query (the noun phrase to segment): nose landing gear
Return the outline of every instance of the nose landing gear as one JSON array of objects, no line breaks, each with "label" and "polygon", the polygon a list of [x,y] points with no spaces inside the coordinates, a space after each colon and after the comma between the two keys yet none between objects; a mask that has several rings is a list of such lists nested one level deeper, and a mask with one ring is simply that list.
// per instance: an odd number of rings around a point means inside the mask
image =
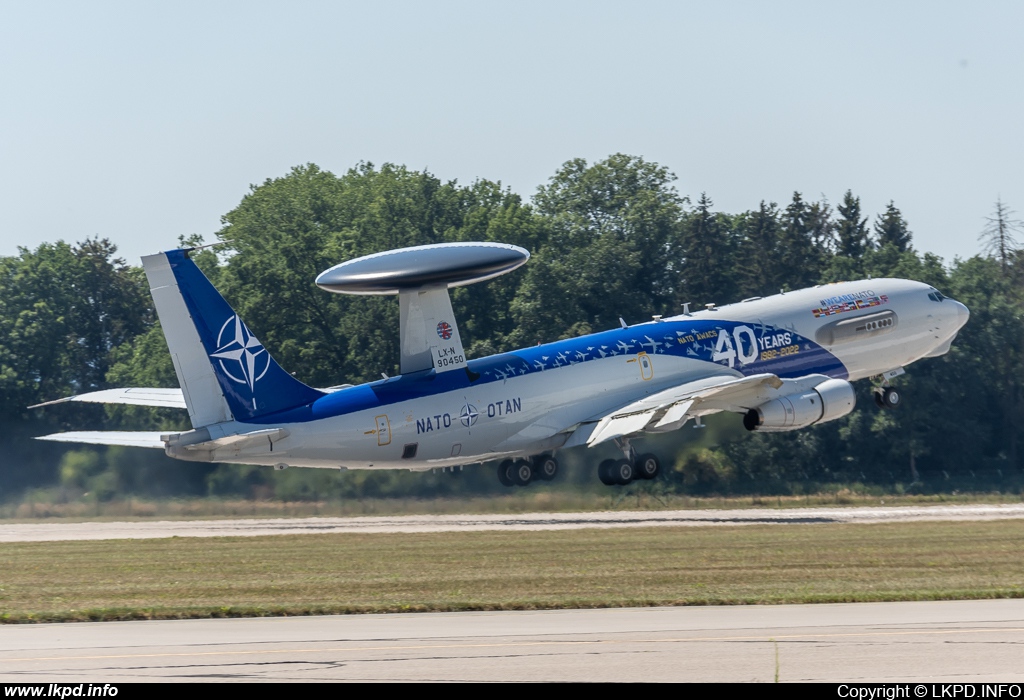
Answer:
[{"label": "nose landing gear", "polygon": [[874,400],[877,406],[883,409],[895,409],[902,403],[902,396],[898,390],[890,386],[883,386],[881,387],[876,387],[873,391]]},{"label": "nose landing gear", "polygon": [[889,380],[906,372],[902,368],[898,368],[881,374],[882,380],[881,386],[875,387],[872,392],[875,403],[880,408],[888,410],[897,408],[902,402],[902,396],[900,392],[889,384]]}]

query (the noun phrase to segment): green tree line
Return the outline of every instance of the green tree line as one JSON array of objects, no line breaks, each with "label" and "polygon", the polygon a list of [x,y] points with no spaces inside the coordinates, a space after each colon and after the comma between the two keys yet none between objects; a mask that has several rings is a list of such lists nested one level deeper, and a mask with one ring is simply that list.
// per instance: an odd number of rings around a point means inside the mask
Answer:
[{"label": "green tree line", "polygon": [[[968,305],[973,315],[948,355],[915,363],[898,381],[908,401],[898,411],[877,411],[865,381],[858,385],[858,408],[845,419],[793,433],[746,435],[735,416],[723,416],[707,431],[684,430],[651,444],[663,459],[668,487],[691,492],[782,491],[828,483],[856,482],[887,485],[1019,485],[1022,472],[1021,411],[1024,400],[1024,261],[1014,236],[1020,227],[1001,200],[983,233],[978,256],[944,265],[938,257],[915,250],[909,225],[893,201],[872,219],[849,190],[838,204],[807,200],[797,191],[786,204],[764,201],[746,213],[720,212],[706,193],[692,201],[678,193],[668,169],[639,157],[617,154],[595,164],[578,159],[565,163],[529,201],[489,180],[464,185],[400,166],[361,164],[340,176],[308,164],[252,187],[215,234],[226,245],[196,254],[199,265],[284,367],[314,387],[363,382],[398,371],[398,303],[392,297],[354,297],[324,293],[312,283],[319,272],[341,261],[392,248],[441,242],[493,241],[517,244],[533,253],[527,267],[484,284],[453,290],[453,304],[470,358],[583,334],[680,312],[683,304],[728,303],[833,281],[872,277],[904,277],[926,282]],[[26,488],[57,485],[101,495],[272,494],[282,497],[487,493],[499,490],[491,470],[475,468],[456,480],[446,475],[292,470],[278,474],[262,468],[175,462],[152,450],[70,448],[30,440],[35,435],[66,429],[153,429],[186,427],[183,412],[67,404],[29,411],[30,404],[114,386],[177,386],[174,373],[141,269],[120,259],[108,240],[89,239],[74,245],[58,242],[0,259],[0,457],[3,464],[0,497],[14,497]],[[598,455],[578,450],[566,452],[569,462],[596,462]]]}]

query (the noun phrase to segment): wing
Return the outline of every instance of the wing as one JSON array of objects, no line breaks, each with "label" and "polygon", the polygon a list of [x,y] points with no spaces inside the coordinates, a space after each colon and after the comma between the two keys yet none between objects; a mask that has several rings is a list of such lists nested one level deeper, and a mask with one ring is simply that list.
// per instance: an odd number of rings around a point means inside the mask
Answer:
[{"label": "wing", "polygon": [[682,384],[644,398],[582,423],[565,443],[564,447],[584,444],[591,446],[613,439],[641,432],[664,432],[677,429],[692,417],[727,411],[742,413],[781,395],[808,389],[828,379],[825,375],[812,375],[794,380],[784,380],[773,374],[759,374],[746,377],[720,376],[706,378]]}]

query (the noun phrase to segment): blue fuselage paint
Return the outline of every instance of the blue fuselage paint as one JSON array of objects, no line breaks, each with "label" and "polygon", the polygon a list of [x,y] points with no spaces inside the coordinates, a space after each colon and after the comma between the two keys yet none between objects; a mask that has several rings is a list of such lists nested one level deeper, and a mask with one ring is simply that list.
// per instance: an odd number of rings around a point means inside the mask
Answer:
[{"label": "blue fuselage paint", "polygon": [[[416,399],[509,380],[614,357],[658,356],[694,359],[729,368],[729,359],[713,361],[720,337],[735,348],[737,334],[741,344],[733,364],[743,376],[771,372],[782,378],[819,374],[840,378],[848,378],[847,369],[837,357],[814,342],[795,333],[768,326],[753,328],[738,322],[686,318],[609,331],[469,361],[469,372],[455,371],[437,374],[433,371],[404,375],[345,389],[319,398],[309,406],[265,416],[249,421],[255,423],[305,422],[340,416],[364,410],[379,408]],[[763,342],[772,352],[769,359],[761,359],[769,354],[760,348]],[[779,337],[789,341],[786,346],[779,347]],[[736,331],[738,327],[749,328],[751,334]],[[757,358],[744,363],[743,359],[755,354]],[[503,407],[489,409],[501,415]],[[728,354],[728,346],[718,352]]]}]

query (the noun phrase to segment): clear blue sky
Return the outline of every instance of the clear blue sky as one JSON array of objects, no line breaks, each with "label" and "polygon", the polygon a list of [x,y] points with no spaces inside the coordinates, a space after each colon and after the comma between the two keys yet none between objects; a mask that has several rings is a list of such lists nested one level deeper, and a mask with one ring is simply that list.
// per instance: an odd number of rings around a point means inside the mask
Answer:
[{"label": "clear blue sky", "polygon": [[621,151],[663,164],[678,175],[678,191],[693,198],[706,190],[720,210],[739,213],[766,199],[785,204],[794,190],[835,203],[851,188],[873,219],[891,198],[908,218],[918,248],[951,258],[976,254],[978,234],[997,197],[1024,212],[1024,2],[707,3],[483,2],[0,2],[0,256],[56,239],[75,241],[95,234],[115,241],[127,259],[173,246],[181,233],[211,235],[250,187],[308,161],[339,173],[362,161],[398,163],[465,183],[477,178],[497,180],[528,197],[570,157],[596,160]]}]

